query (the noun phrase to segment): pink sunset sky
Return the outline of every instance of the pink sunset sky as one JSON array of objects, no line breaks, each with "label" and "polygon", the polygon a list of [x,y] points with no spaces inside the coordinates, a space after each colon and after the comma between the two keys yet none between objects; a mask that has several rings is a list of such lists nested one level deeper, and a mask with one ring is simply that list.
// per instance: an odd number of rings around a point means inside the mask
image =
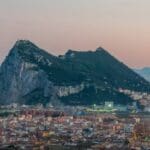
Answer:
[{"label": "pink sunset sky", "polygon": [[47,50],[48,52],[56,55],[65,53],[68,49],[83,50],[94,50],[100,46],[108,50],[112,54],[125,63],[131,67],[141,67],[150,66],[150,0],[0,0],[0,62],[2,62],[17,39],[27,39],[33,42],[42,48]]}]

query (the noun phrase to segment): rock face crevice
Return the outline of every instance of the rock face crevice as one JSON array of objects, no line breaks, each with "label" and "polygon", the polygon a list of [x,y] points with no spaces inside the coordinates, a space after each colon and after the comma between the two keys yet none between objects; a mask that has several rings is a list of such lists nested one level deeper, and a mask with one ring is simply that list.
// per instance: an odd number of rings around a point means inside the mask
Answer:
[{"label": "rock face crevice", "polygon": [[99,48],[95,51],[79,52],[70,50],[63,56],[56,57],[39,48],[34,44],[29,41],[20,40],[22,41],[17,41],[13,48],[10,51],[4,62],[2,64],[0,68],[0,104],[20,103],[21,104],[34,104],[41,103],[45,104],[51,102],[58,104],[63,103],[70,104],[68,105],[81,104],[88,105],[94,103],[100,103],[104,101],[108,101],[112,100],[116,103],[121,103],[125,104],[133,101],[128,96],[124,95],[117,90],[118,88],[130,89],[136,91],[140,91],[149,92],[150,84],[119,61],[102,48]]}]

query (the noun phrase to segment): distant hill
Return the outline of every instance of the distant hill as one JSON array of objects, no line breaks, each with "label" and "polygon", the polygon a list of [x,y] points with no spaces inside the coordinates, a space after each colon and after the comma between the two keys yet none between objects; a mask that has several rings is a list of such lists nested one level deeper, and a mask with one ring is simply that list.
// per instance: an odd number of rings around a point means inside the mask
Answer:
[{"label": "distant hill", "polygon": [[144,67],[146,68],[138,69],[134,69],[134,71],[144,78],[148,81],[150,82],[150,67]]},{"label": "distant hill", "polygon": [[132,102],[133,100],[126,95],[119,92],[118,88],[133,90],[133,91],[150,92],[150,83],[148,82],[133,71],[114,57],[101,47],[93,51],[80,51],[68,50],[65,55],[59,56],[57,57],[50,54],[38,47],[30,41],[21,40],[16,42],[16,43],[10,51],[4,62],[2,64],[0,68],[0,104],[9,104],[14,102],[22,104],[34,104],[41,103],[45,104],[49,102],[55,105],[83,105],[100,104],[106,101],[113,101],[117,104],[127,104]]}]

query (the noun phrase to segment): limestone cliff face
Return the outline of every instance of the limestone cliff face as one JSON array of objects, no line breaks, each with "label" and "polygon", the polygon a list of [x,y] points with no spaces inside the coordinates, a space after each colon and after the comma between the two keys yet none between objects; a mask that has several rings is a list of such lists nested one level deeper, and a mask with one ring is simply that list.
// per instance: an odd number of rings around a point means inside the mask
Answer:
[{"label": "limestone cliff face", "polygon": [[18,50],[16,46],[11,50],[4,63],[2,64],[0,72],[0,81],[1,95],[2,103],[19,102],[22,98],[22,97],[26,95],[32,91],[36,89],[41,88],[44,86],[45,86],[46,80],[46,74],[41,70],[36,70],[33,68],[37,67],[36,64],[34,64],[24,61],[20,55]]},{"label": "limestone cliff face", "polygon": [[63,56],[56,57],[52,55],[41,49],[29,41],[21,40],[16,42],[14,46],[10,51],[4,62],[2,64],[0,68],[0,104],[9,104],[13,102],[23,104],[34,104],[41,103],[45,104],[51,102],[55,104],[78,105],[90,105],[94,103],[100,104],[105,101],[113,101],[120,104],[126,104],[132,102],[132,99],[117,90],[118,88],[127,89],[148,92],[150,91],[150,84],[112,56],[102,48],[99,48],[95,51],[79,52],[70,50]]},{"label": "limestone cliff face", "polygon": [[9,100],[13,102],[16,101],[16,97],[20,97],[20,93],[19,92],[20,86],[18,81],[20,80],[18,74],[19,76],[18,72],[20,72],[22,61],[19,56],[17,52],[11,51],[9,55],[10,56],[7,56],[5,61],[2,65],[0,69],[0,89],[1,93],[0,95],[2,103],[6,103],[10,101]]},{"label": "limestone cliff face", "polygon": [[82,84],[74,86],[62,86],[58,87],[60,86],[56,87],[57,91],[57,95],[60,97],[67,96],[69,95],[78,93],[82,91],[85,87],[85,86],[82,82]]}]

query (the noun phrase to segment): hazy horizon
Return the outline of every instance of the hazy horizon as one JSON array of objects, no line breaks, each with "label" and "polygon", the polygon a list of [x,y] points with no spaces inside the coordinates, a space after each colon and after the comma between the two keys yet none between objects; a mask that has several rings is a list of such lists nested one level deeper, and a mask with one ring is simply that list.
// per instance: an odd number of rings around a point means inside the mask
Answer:
[{"label": "hazy horizon", "polygon": [[40,0],[29,0],[31,1],[23,0],[0,0],[0,62],[2,62],[15,42],[19,39],[27,39],[31,41],[40,47],[55,55],[64,54],[68,49],[81,50],[94,50],[100,46],[107,50],[121,61],[122,61],[129,66],[134,68],[141,67],[150,66],[150,58],[149,60],[150,52],[150,20],[149,16],[150,12],[149,5],[150,7],[150,1],[146,0],[108,0],[110,1],[102,0]]}]

